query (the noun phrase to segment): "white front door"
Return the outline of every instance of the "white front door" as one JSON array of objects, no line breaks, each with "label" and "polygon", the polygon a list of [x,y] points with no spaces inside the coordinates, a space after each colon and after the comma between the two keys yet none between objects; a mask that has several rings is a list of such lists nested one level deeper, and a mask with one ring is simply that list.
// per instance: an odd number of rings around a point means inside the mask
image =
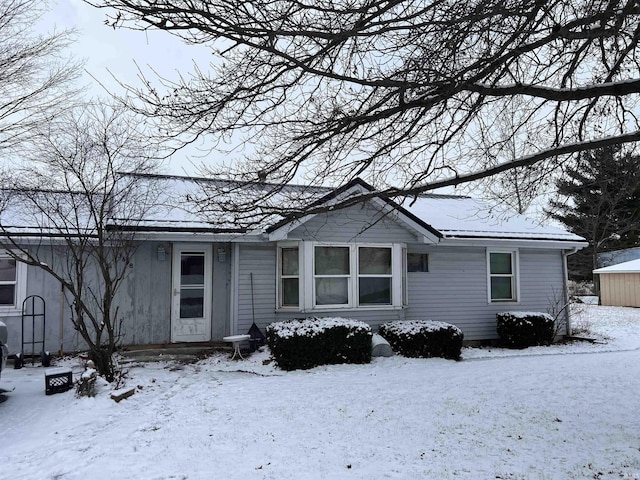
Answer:
[{"label": "white front door", "polygon": [[171,322],[171,342],[192,342],[209,341],[211,337],[212,262],[210,245],[186,244],[174,244],[173,255],[172,276],[173,296]]}]

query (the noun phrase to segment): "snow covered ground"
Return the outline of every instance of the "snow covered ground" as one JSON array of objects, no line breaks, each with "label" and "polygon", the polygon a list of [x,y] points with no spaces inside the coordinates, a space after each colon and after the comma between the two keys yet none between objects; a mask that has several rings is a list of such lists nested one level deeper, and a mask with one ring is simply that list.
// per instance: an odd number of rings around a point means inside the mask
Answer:
[{"label": "snow covered ground", "polygon": [[[282,372],[269,363],[267,353],[254,354],[245,362],[230,362],[222,353],[194,364],[148,363],[130,367],[127,384],[137,387],[135,395],[118,403],[109,399],[110,386],[102,383],[95,398],[75,398],[73,391],[45,397],[43,368],[4,371],[0,386],[15,389],[0,406],[0,479],[453,479],[640,479],[640,309],[582,305],[574,323],[590,329],[603,343],[584,342],[516,351],[465,348],[462,362],[435,359],[377,358],[369,365],[320,367],[308,371]],[[77,360],[67,360],[78,376],[82,370]]]}]

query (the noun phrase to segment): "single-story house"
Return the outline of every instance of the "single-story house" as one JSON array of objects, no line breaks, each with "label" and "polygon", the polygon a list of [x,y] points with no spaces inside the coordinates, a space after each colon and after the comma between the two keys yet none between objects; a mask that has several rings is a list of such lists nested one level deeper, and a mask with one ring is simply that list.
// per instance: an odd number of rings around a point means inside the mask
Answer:
[{"label": "single-story house", "polygon": [[600,283],[600,304],[608,306],[617,306],[640,307],[640,259],[637,259],[593,270],[593,273],[599,275]]},{"label": "single-story house", "polygon": [[[497,339],[495,313],[509,310],[546,311],[566,301],[566,257],[586,245],[583,238],[554,227],[541,226],[522,216],[465,196],[423,194],[399,204],[379,195],[341,209],[329,207],[353,195],[369,194],[375,190],[359,178],[337,189],[302,189],[299,195],[308,195],[313,213],[292,218],[275,215],[265,223],[245,228],[234,227],[233,215],[217,220],[195,212],[202,209],[195,199],[210,180],[160,175],[146,177],[160,184],[163,198],[156,208],[134,224],[139,245],[120,293],[119,312],[122,319],[122,345],[140,345],[219,341],[226,335],[246,333],[254,321],[262,330],[273,321],[310,316],[343,316],[365,321],[374,328],[387,321],[426,319],[448,322],[460,327],[468,341]],[[45,340],[46,350],[75,350],[83,346],[69,323],[70,310],[57,282],[38,268],[22,265],[5,257],[0,260],[0,319],[9,326],[12,354],[21,349],[21,307],[24,297],[35,294],[44,297],[47,322]],[[123,226],[115,214],[112,228]],[[248,184],[245,189],[267,188]]]}]

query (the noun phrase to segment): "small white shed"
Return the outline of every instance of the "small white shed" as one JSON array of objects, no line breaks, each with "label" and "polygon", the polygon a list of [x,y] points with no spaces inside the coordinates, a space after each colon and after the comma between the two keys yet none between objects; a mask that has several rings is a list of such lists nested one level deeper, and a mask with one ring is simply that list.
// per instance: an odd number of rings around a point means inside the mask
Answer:
[{"label": "small white shed", "polygon": [[614,265],[593,270],[593,273],[599,275],[600,279],[600,300],[602,305],[615,306],[619,306],[640,307],[640,259],[634,260]]}]

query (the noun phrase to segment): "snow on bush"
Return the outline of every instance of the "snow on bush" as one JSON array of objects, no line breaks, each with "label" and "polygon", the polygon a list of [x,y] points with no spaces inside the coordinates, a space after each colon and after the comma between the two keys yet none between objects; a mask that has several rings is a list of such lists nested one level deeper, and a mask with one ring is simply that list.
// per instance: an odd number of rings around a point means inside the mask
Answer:
[{"label": "snow on bush", "polygon": [[525,348],[530,346],[547,345],[553,341],[554,335],[554,320],[548,313],[515,311],[497,313],[497,332],[503,346],[510,348]]},{"label": "snow on bush", "polygon": [[451,359],[459,359],[463,341],[463,332],[454,325],[443,322],[424,320],[415,320],[413,321],[395,321],[386,323],[380,326],[379,332],[391,345],[394,351],[404,356],[425,358],[434,357],[439,357]]},{"label": "snow on bush", "polygon": [[323,318],[312,317],[304,319],[296,319],[272,323],[267,328],[267,341],[273,357],[279,367],[285,370],[306,369],[321,365],[347,363],[369,363],[371,359],[371,342],[372,334],[370,326],[364,322],[338,317],[329,317]]}]

